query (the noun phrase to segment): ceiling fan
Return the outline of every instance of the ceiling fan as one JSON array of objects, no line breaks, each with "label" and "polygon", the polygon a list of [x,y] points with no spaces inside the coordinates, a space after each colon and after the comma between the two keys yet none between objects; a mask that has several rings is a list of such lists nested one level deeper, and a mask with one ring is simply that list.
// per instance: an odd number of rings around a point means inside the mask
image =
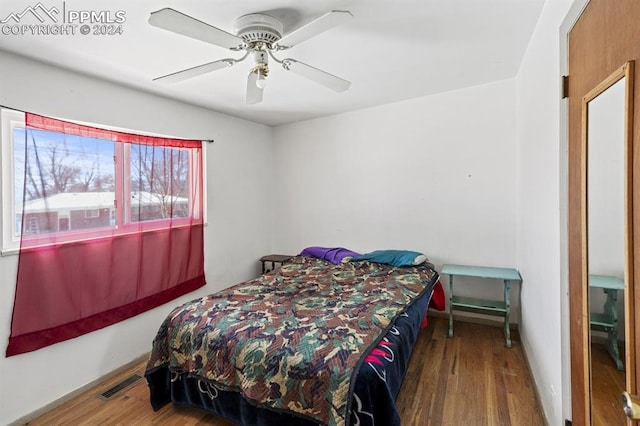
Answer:
[{"label": "ceiling fan", "polygon": [[151,13],[148,23],[157,27],[239,52],[245,52],[241,58],[227,58],[207,63],[159,77],[153,80],[173,83],[232,66],[252,56],[254,63],[247,78],[246,104],[253,104],[261,102],[269,71],[269,57],[284,68],[335,91],[339,92],[349,89],[351,82],[291,58],[277,59],[273,53],[288,49],[304,41],[352,18],[352,14],[348,11],[333,10],[286,34],[283,34],[283,25],[277,18],[261,13],[248,14],[237,19],[234,26],[236,35],[227,32],[170,8],[164,8]]}]

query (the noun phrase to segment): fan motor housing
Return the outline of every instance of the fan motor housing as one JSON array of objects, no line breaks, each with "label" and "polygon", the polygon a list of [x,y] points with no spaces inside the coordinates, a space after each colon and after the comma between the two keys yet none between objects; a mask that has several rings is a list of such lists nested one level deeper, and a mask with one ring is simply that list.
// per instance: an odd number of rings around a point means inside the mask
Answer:
[{"label": "fan motor housing", "polygon": [[237,19],[234,26],[237,36],[243,39],[249,45],[261,42],[271,45],[275,43],[282,38],[283,26],[281,22],[277,19],[268,15],[258,13],[245,15]]}]

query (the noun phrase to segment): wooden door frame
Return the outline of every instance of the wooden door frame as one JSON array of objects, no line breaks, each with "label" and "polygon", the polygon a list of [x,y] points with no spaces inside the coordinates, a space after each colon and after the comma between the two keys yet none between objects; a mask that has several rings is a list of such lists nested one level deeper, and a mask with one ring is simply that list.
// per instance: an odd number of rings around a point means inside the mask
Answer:
[{"label": "wooden door frame", "polygon": [[[589,394],[583,384],[581,389],[576,389],[574,374],[573,345],[576,343],[571,340],[571,319],[570,309],[571,303],[569,279],[570,272],[569,261],[569,172],[569,109],[568,90],[561,86],[560,95],[560,118],[559,122],[560,158],[560,226],[560,254],[562,309],[562,348],[567,350],[562,350],[562,395],[563,417],[572,420],[576,426],[581,425],[580,420],[585,421],[585,412],[589,407]],[[591,0],[575,0],[561,24],[559,37],[560,53],[560,76],[569,76],[569,35],[574,26],[588,5]],[[582,395],[583,400],[576,400],[577,391]]]}]

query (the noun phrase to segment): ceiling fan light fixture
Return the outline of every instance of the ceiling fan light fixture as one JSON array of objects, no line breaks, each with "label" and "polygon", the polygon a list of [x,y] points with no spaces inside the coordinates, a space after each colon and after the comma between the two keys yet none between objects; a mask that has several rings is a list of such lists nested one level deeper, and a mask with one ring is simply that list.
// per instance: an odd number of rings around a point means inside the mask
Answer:
[{"label": "ceiling fan light fixture", "polygon": [[266,76],[262,70],[258,70],[258,77],[256,81],[256,86],[261,89],[263,89],[265,88],[267,83],[266,78]]},{"label": "ceiling fan light fixture", "polygon": [[268,56],[266,51],[262,50],[258,50],[254,52],[254,56],[255,64],[251,71],[257,75],[255,83],[258,88],[264,89],[266,85],[266,78],[269,72],[268,60]]}]

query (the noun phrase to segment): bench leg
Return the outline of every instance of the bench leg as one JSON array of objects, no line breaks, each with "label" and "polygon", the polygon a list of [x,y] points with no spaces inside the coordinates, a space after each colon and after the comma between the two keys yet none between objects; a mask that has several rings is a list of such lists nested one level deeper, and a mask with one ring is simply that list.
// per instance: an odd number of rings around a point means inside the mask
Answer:
[{"label": "bench leg", "polygon": [[617,302],[617,290],[613,289],[603,289],[603,290],[607,297],[604,307],[604,312],[608,315],[610,322],[614,325],[608,330],[607,345],[607,350],[614,361],[618,370],[622,371],[624,370],[624,366],[619,354],[617,338],[618,333]]},{"label": "bench leg", "polygon": [[506,313],[505,311],[504,327],[504,331],[506,342],[506,347],[511,349],[512,343],[510,335],[510,309],[509,286],[509,280],[504,280],[504,298]]},{"label": "bench leg", "polygon": [[448,337],[453,337],[453,309],[452,305],[453,289],[453,275],[449,275],[449,285],[450,289],[449,294],[449,322]]}]

